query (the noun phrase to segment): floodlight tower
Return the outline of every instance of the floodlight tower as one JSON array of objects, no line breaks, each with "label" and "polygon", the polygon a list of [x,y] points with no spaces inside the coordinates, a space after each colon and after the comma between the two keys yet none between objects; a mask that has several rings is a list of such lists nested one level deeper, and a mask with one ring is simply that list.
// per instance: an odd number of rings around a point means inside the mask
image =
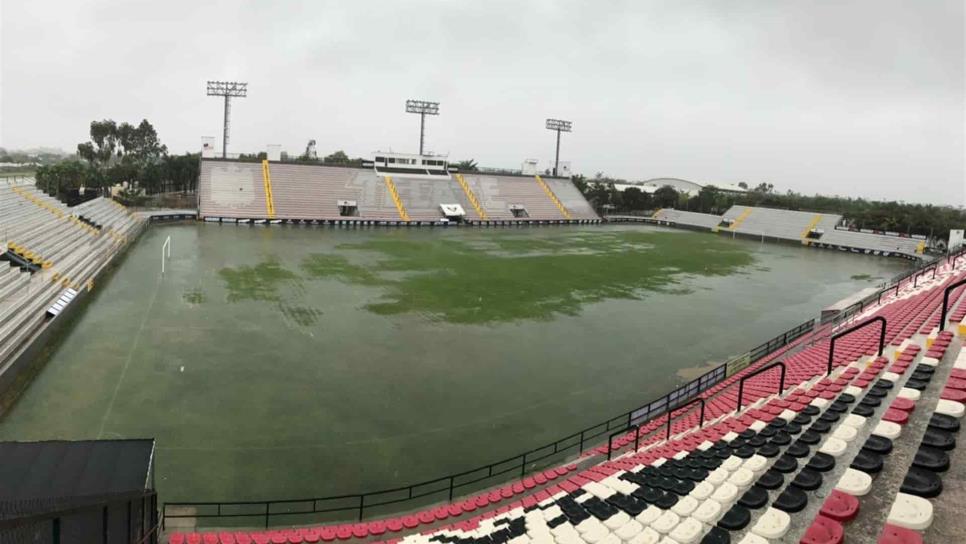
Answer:
[{"label": "floodlight tower", "polygon": [[572,122],[570,121],[548,118],[546,121],[546,129],[557,131],[556,142],[556,154],[553,172],[553,176],[557,176],[559,163],[560,137],[561,132],[572,132]]},{"label": "floodlight tower", "polygon": [[424,146],[424,124],[426,115],[439,115],[439,102],[432,102],[420,100],[414,100],[410,99],[406,101],[406,112],[420,114],[421,121],[420,124],[420,133],[419,154],[422,155]]},{"label": "floodlight tower", "polygon": [[236,97],[243,98],[247,96],[247,82],[211,81],[207,81],[207,96],[224,96],[224,117],[223,140],[223,158],[227,158],[227,147],[229,140],[230,114],[230,97]]}]

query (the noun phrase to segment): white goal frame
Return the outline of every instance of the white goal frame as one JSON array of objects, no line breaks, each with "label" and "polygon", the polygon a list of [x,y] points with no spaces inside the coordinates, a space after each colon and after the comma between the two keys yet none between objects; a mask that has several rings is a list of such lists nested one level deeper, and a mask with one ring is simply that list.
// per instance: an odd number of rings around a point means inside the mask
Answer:
[{"label": "white goal frame", "polygon": [[166,260],[170,259],[171,255],[171,239],[169,235],[165,241],[162,245],[161,252],[161,275],[164,276],[165,270]]}]

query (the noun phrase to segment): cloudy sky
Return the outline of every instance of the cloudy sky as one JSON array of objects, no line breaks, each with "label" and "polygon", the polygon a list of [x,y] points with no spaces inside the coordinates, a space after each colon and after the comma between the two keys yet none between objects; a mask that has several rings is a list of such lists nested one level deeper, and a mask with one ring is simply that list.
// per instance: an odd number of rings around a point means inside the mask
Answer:
[{"label": "cloudy sky", "polygon": [[574,132],[564,137],[561,160],[571,160],[577,173],[602,172],[634,180],[670,176],[709,182],[767,181],[782,189],[962,205],[966,199],[964,183],[964,6],[962,0],[776,1],[435,1],[86,1],[2,0],[0,7],[0,145],[10,148],[50,146],[71,150],[84,139],[91,119],[150,120],[172,152],[197,151],[204,135],[221,137],[222,104],[204,93],[207,78],[249,81],[249,97],[233,104],[230,152],[254,152],[274,143],[295,154],[316,138],[321,153],[343,148],[356,157],[378,150],[414,151],[418,144],[418,118],[403,112],[407,97],[441,101],[441,116],[428,120],[428,149],[459,159],[472,158],[487,166],[518,167],[524,158],[553,159],[554,138],[543,126],[546,116],[573,120]]}]

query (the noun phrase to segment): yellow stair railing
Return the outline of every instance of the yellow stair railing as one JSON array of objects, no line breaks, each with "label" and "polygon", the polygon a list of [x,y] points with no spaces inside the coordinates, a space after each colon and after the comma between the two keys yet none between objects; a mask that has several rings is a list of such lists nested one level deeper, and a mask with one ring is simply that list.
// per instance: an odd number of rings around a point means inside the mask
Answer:
[{"label": "yellow stair railing", "polygon": [[385,176],[384,179],[385,183],[399,214],[400,218],[404,221],[410,221],[410,218],[400,197],[391,176]]},{"label": "yellow stair railing", "polygon": [[547,183],[538,175],[535,178],[537,182],[543,189],[546,194],[555,205],[563,216],[568,220],[572,219],[571,215],[551,189]]},{"label": "yellow stair railing", "polygon": [[734,231],[743,223],[752,212],[752,208],[749,207],[744,210],[732,223],[729,227],[729,230]]},{"label": "yellow stair railing", "polygon": [[26,247],[10,240],[7,245],[8,249],[13,252],[18,254],[32,263],[41,267],[44,269],[48,269],[52,267],[54,263],[48,259],[43,258],[41,255]]},{"label": "yellow stair railing", "polygon": [[468,200],[478,215],[480,220],[487,220],[488,216],[486,212],[483,208],[472,190],[461,174],[455,174],[456,179],[462,188]]},{"label": "yellow stair railing", "polygon": [[272,190],[272,186],[268,159],[262,161],[263,180],[265,195],[266,207],[266,211],[269,219],[275,219],[275,211]]},{"label": "yellow stair railing", "polygon": [[915,252],[920,255],[924,253],[926,245],[925,241],[920,240],[917,245]]},{"label": "yellow stair railing", "polygon": [[653,219],[657,219],[659,214],[663,211],[663,208],[659,209],[658,209],[652,214],[651,218]]},{"label": "yellow stair railing", "polygon": [[809,245],[809,241],[808,236],[812,229],[814,229],[819,222],[820,222],[822,218],[822,214],[816,214],[802,232],[800,237],[803,245]]},{"label": "yellow stair railing", "polygon": [[55,264],[52,260],[43,258],[41,255],[26,247],[12,241],[7,244],[8,249],[18,254],[32,263],[41,267],[41,269],[48,272],[51,283],[60,283],[63,288],[69,287],[78,290],[85,286],[89,292],[93,289],[94,283],[92,278],[87,280],[83,285],[76,282],[71,278],[60,271],[54,269]]}]

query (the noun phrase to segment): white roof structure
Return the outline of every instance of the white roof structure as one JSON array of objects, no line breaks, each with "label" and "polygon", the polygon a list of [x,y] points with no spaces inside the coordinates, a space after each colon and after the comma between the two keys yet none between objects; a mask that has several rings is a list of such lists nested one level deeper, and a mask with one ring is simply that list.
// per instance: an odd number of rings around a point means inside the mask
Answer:
[{"label": "white roof structure", "polygon": [[679,192],[693,196],[697,195],[704,186],[708,185],[712,185],[720,190],[728,192],[746,192],[747,190],[735,184],[727,183],[706,183],[704,184],[678,178],[654,178],[642,182],[625,184],[619,183],[613,184],[618,191],[623,191],[630,187],[636,187],[644,192],[652,194],[660,188],[664,186],[670,186]]}]

